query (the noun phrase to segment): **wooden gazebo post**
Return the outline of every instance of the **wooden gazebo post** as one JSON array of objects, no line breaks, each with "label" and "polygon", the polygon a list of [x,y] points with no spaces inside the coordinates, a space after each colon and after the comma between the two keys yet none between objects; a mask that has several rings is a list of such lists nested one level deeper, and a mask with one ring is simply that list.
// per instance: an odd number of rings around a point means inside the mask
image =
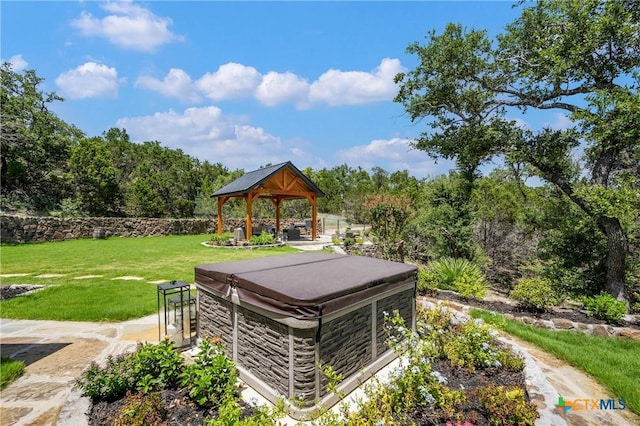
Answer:
[{"label": "wooden gazebo post", "polygon": [[217,230],[218,236],[221,236],[223,232],[223,225],[222,210],[224,203],[229,200],[229,197],[227,197],[221,196],[223,197],[218,197],[217,202]]},{"label": "wooden gazebo post", "polygon": [[308,201],[312,208],[312,240],[315,240],[317,237],[317,199],[315,194],[308,194],[306,197]]},{"label": "wooden gazebo post", "polygon": [[276,207],[276,235],[278,235],[280,231],[280,211],[281,205],[283,200],[279,197],[276,197],[275,205]]}]

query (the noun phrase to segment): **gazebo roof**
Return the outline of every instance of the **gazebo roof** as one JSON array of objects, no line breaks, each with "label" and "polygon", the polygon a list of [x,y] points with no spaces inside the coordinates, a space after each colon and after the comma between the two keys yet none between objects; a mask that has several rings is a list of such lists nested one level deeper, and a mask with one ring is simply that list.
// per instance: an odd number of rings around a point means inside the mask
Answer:
[{"label": "gazebo roof", "polygon": [[266,167],[260,169],[248,172],[234,181],[221,188],[212,195],[212,197],[231,196],[238,196],[248,193],[264,184],[268,183],[269,179],[273,177],[283,170],[288,169],[290,173],[300,180],[299,185],[305,186],[305,188],[296,188],[302,192],[312,192],[319,196],[324,196],[324,193],[307,177],[289,161]]}]

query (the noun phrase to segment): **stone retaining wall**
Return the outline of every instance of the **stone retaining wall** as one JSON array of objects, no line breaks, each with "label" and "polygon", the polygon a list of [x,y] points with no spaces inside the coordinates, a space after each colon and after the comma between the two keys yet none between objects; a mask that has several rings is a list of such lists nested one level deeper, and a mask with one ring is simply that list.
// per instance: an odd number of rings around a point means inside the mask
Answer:
[{"label": "stone retaining wall", "polygon": [[[114,218],[108,217],[86,218],[66,218],[15,216],[2,214],[0,218],[0,241],[8,243],[19,243],[57,241],[99,237],[100,238],[120,236],[121,237],[136,237],[178,235],[212,234],[217,232],[217,219],[172,219],[150,218]],[[231,231],[246,224],[244,219],[225,219],[223,226],[224,231]],[[280,228],[285,229],[291,227],[296,223],[305,221],[298,219],[282,219]],[[275,220],[269,219],[256,219],[253,226],[275,226]],[[321,233],[321,221],[317,220],[318,229]]]},{"label": "stone retaining wall", "polygon": [[343,246],[346,253],[350,255],[356,255],[374,258],[381,259],[383,258],[381,250],[377,244],[351,244],[353,245]]},{"label": "stone retaining wall", "polygon": [[[516,316],[507,313],[502,315],[506,318],[517,321],[521,323],[551,330],[560,330],[580,332],[585,334],[603,337],[622,337],[640,341],[640,329],[628,327],[621,327],[604,324],[587,324],[573,321],[563,318],[556,318],[549,320],[541,319],[525,316]],[[447,299],[446,306],[456,311],[464,312],[465,316],[472,307],[448,300]],[[421,297],[421,302],[435,304],[437,300]]]},{"label": "stone retaining wall", "polygon": [[629,338],[636,340],[640,340],[640,329],[635,329],[627,327],[618,327],[605,324],[587,324],[575,322],[562,318],[556,318],[549,320],[540,319],[524,316],[516,316],[509,314],[503,314],[505,318],[521,322],[522,323],[552,330],[567,330],[580,332],[591,335],[602,337],[612,337],[612,336]]}]

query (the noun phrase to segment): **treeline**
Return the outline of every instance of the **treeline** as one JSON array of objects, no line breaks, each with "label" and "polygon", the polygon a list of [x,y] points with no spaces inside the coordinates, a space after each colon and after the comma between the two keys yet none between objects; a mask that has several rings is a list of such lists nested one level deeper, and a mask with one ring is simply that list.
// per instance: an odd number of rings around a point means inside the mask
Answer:
[{"label": "treeline", "polygon": [[[421,262],[446,257],[466,258],[484,267],[489,279],[497,288],[510,289],[519,278],[533,275],[548,278],[560,290],[573,295],[595,294],[607,289],[607,263],[608,241],[597,222],[555,185],[526,186],[523,181],[527,173],[514,162],[484,177],[463,171],[452,171],[447,175],[426,179],[415,178],[406,171],[388,172],[378,166],[369,171],[344,165],[318,170],[309,168],[302,170],[327,196],[318,200],[319,212],[344,215],[353,223],[378,223],[374,233],[394,251],[400,243],[406,257]],[[111,128],[99,137],[87,137],[76,127],[63,121],[47,109],[48,103],[61,100],[57,95],[38,91],[41,80],[33,71],[13,72],[8,64],[2,65],[1,210],[45,215],[139,217],[215,217],[218,206],[210,194],[243,174],[245,170],[231,170],[220,163],[201,162],[178,149],[167,148],[157,141],[133,143],[124,129]],[[632,193],[617,192],[624,202],[612,205],[631,207],[616,214],[621,223],[628,244],[625,259],[628,294],[631,300],[640,300],[638,285],[640,233],[637,205],[637,187],[634,180]],[[310,217],[310,206],[305,200],[283,203],[282,217]],[[241,200],[231,200],[224,205],[226,217],[244,217],[246,208]],[[257,201],[253,208],[255,218],[275,216],[273,203]]]}]

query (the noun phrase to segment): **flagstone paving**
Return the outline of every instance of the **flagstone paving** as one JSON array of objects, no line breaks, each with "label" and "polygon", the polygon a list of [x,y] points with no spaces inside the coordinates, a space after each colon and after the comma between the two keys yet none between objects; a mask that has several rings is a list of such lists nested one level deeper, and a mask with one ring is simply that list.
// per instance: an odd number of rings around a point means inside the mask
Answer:
[{"label": "flagstone paving", "polygon": [[0,424],[4,426],[52,426],[58,424],[62,426],[84,425],[83,414],[88,406],[86,401],[80,400],[70,408],[73,416],[68,413],[62,419],[61,411],[72,395],[78,391],[74,387],[75,381],[92,361],[101,362],[111,355],[134,350],[138,341],[158,342],[158,315],[154,315],[122,323],[95,323],[0,319],[0,353],[25,362],[25,374],[0,392]]}]

